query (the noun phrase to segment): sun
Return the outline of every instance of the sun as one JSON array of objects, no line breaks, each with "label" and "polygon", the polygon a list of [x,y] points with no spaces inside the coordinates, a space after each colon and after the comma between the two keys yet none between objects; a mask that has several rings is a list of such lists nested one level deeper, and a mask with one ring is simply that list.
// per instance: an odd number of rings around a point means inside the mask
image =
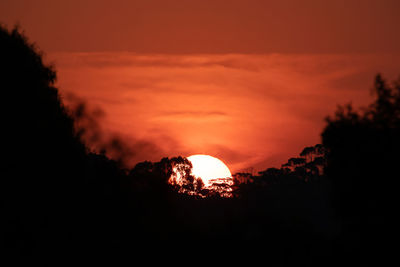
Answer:
[{"label": "sun", "polygon": [[231,173],[229,169],[222,161],[217,158],[207,155],[197,155],[193,155],[186,158],[192,163],[192,175],[201,178],[206,186],[211,185],[211,181],[214,179],[223,178],[230,178],[232,177]]}]

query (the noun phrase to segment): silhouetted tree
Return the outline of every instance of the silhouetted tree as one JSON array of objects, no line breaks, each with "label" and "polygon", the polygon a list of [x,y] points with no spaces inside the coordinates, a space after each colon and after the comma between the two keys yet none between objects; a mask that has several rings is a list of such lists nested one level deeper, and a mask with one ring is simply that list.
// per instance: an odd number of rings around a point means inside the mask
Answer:
[{"label": "silhouetted tree", "polygon": [[130,171],[129,176],[133,178],[134,187],[141,188],[146,186],[146,190],[151,190],[162,187],[170,186],[177,192],[191,194],[195,194],[201,191],[204,185],[201,179],[195,177],[191,174],[192,166],[191,162],[186,158],[179,156],[180,157],[164,158],[159,162],[154,163],[150,162],[143,162],[139,163]]},{"label": "silhouetted tree", "polygon": [[[29,43],[24,35],[16,28],[10,31],[0,26],[0,76],[1,98],[0,113],[2,124],[2,150],[3,158],[0,171],[1,183],[1,192],[4,209],[3,217],[7,220],[4,227],[6,247],[22,259],[21,255],[30,256],[44,249],[46,242],[56,242],[50,232],[62,226],[56,221],[66,223],[72,221],[69,217],[77,205],[82,196],[81,191],[90,183],[89,179],[84,179],[84,173],[86,169],[86,160],[85,147],[76,136],[73,121],[62,104],[58,91],[54,86],[56,74],[52,67],[44,64],[42,59],[42,55],[35,46]],[[71,223],[69,228],[65,228],[67,233],[75,227]],[[49,254],[56,253],[50,249]]]},{"label": "silhouetted tree", "polygon": [[[3,157],[0,170],[1,183],[0,187],[3,211],[5,221],[2,227],[2,241],[5,253],[11,256],[17,261],[41,259],[56,262],[66,257],[65,253],[72,247],[75,251],[74,256],[78,256],[78,251],[94,251],[101,248],[101,244],[112,239],[111,235],[115,229],[111,218],[117,218],[123,213],[116,213],[123,207],[121,186],[125,180],[125,175],[116,162],[104,156],[90,153],[81,141],[72,117],[63,104],[59,92],[55,86],[56,74],[53,67],[44,63],[42,53],[16,28],[10,31],[0,26],[0,87],[2,92],[0,110],[2,125],[2,149]],[[110,230],[104,233],[104,240],[96,232],[107,226]]]},{"label": "silhouetted tree", "polygon": [[313,159],[313,155],[315,152],[315,147],[309,146],[311,147],[305,147],[301,153],[300,154],[301,157],[305,157],[307,160],[308,161],[312,161]]},{"label": "silhouetted tree", "polygon": [[383,236],[392,230],[391,224],[393,212],[396,208],[395,204],[398,198],[395,190],[399,171],[397,166],[398,154],[400,147],[400,115],[399,96],[400,88],[396,82],[392,87],[384,81],[381,75],[377,75],[375,79],[374,88],[376,99],[370,106],[362,111],[355,111],[351,105],[339,107],[334,117],[327,118],[327,125],[322,134],[323,144],[327,151],[327,162],[326,173],[333,183],[334,189],[335,203],[343,221],[343,239],[349,238],[356,241],[356,249],[376,248],[375,244],[383,242]]},{"label": "silhouetted tree", "polygon": [[289,167],[293,169],[295,169],[297,167],[302,166],[306,163],[306,159],[302,158],[290,158],[287,163],[283,164],[282,167]]}]

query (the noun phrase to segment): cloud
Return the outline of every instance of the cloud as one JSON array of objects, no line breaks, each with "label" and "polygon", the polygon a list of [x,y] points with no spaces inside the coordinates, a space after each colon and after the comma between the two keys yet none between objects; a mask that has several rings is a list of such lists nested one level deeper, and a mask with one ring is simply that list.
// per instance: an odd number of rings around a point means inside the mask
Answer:
[{"label": "cloud", "polygon": [[324,118],[333,113],[337,105],[352,101],[356,106],[368,104],[371,98],[369,91],[376,72],[388,73],[387,79],[394,79],[398,69],[394,62],[399,62],[400,56],[358,55],[302,55],[298,54],[240,55],[143,55],[128,53],[68,53],[51,55],[55,60],[59,78],[58,85],[63,95],[70,92],[86,100],[89,105],[98,106],[106,113],[99,124],[105,133],[117,133],[128,145],[132,161],[157,160],[165,156],[189,155],[199,153],[217,155],[235,169],[264,164],[269,167],[296,155],[304,147],[318,143],[324,124]]},{"label": "cloud", "polygon": [[76,66],[102,69],[105,68],[186,68],[204,68],[215,67],[237,69],[248,71],[256,71],[260,70],[259,65],[245,59],[248,57],[238,54],[214,55],[205,54],[193,55],[183,55],[147,54],[147,55],[125,52],[82,53],[73,53],[59,52],[57,53],[52,53],[53,57],[57,58],[56,63],[63,67],[69,67]]},{"label": "cloud", "polygon": [[225,119],[229,116],[227,112],[217,111],[164,111],[158,116],[153,119],[158,120],[208,120],[206,121],[213,120],[221,120]]}]

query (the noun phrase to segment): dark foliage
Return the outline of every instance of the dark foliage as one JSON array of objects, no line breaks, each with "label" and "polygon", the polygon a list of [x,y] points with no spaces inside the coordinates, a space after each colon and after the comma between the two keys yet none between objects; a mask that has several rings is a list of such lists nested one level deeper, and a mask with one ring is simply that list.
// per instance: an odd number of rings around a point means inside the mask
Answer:
[{"label": "dark foliage", "polygon": [[2,216],[3,220],[2,237],[3,252],[13,260],[14,264],[19,265],[21,260],[32,261],[48,258],[49,262],[55,259],[61,259],[68,253],[76,253],[86,246],[85,242],[95,236],[95,232],[99,230],[97,221],[103,220],[102,216],[113,209],[110,206],[115,200],[119,187],[119,180],[123,174],[114,162],[102,156],[87,153],[85,147],[75,133],[73,120],[66,112],[54,83],[57,75],[52,67],[47,66],[43,63],[42,56],[17,29],[10,31],[0,27],[0,72],[2,137],[1,186]]},{"label": "dark foliage", "polygon": [[394,227],[393,222],[398,196],[396,189],[397,180],[400,175],[398,164],[400,144],[400,83],[396,82],[391,86],[386,83],[381,75],[377,75],[374,84],[375,102],[361,112],[354,111],[351,105],[340,107],[333,118],[327,118],[327,125],[322,134],[323,143],[327,150],[327,165],[326,172],[333,184],[335,205],[341,217],[343,230],[341,243],[347,252],[362,254],[370,252],[376,254],[382,249],[386,250],[388,237],[393,233]]}]

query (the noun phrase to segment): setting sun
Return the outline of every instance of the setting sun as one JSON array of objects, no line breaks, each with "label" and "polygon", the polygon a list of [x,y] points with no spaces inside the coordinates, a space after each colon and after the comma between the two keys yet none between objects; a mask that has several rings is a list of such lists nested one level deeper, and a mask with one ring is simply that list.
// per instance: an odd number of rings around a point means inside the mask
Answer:
[{"label": "setting sun", "polygon": [[232,176],[230,171],[228,167],[220,160],[214,157],[207,155],[193,155],[186,158],[192,163],[192,174],[197,177],[201,178],[206,185],[210,185],[211,180],[221,178],[229,178]]}]

